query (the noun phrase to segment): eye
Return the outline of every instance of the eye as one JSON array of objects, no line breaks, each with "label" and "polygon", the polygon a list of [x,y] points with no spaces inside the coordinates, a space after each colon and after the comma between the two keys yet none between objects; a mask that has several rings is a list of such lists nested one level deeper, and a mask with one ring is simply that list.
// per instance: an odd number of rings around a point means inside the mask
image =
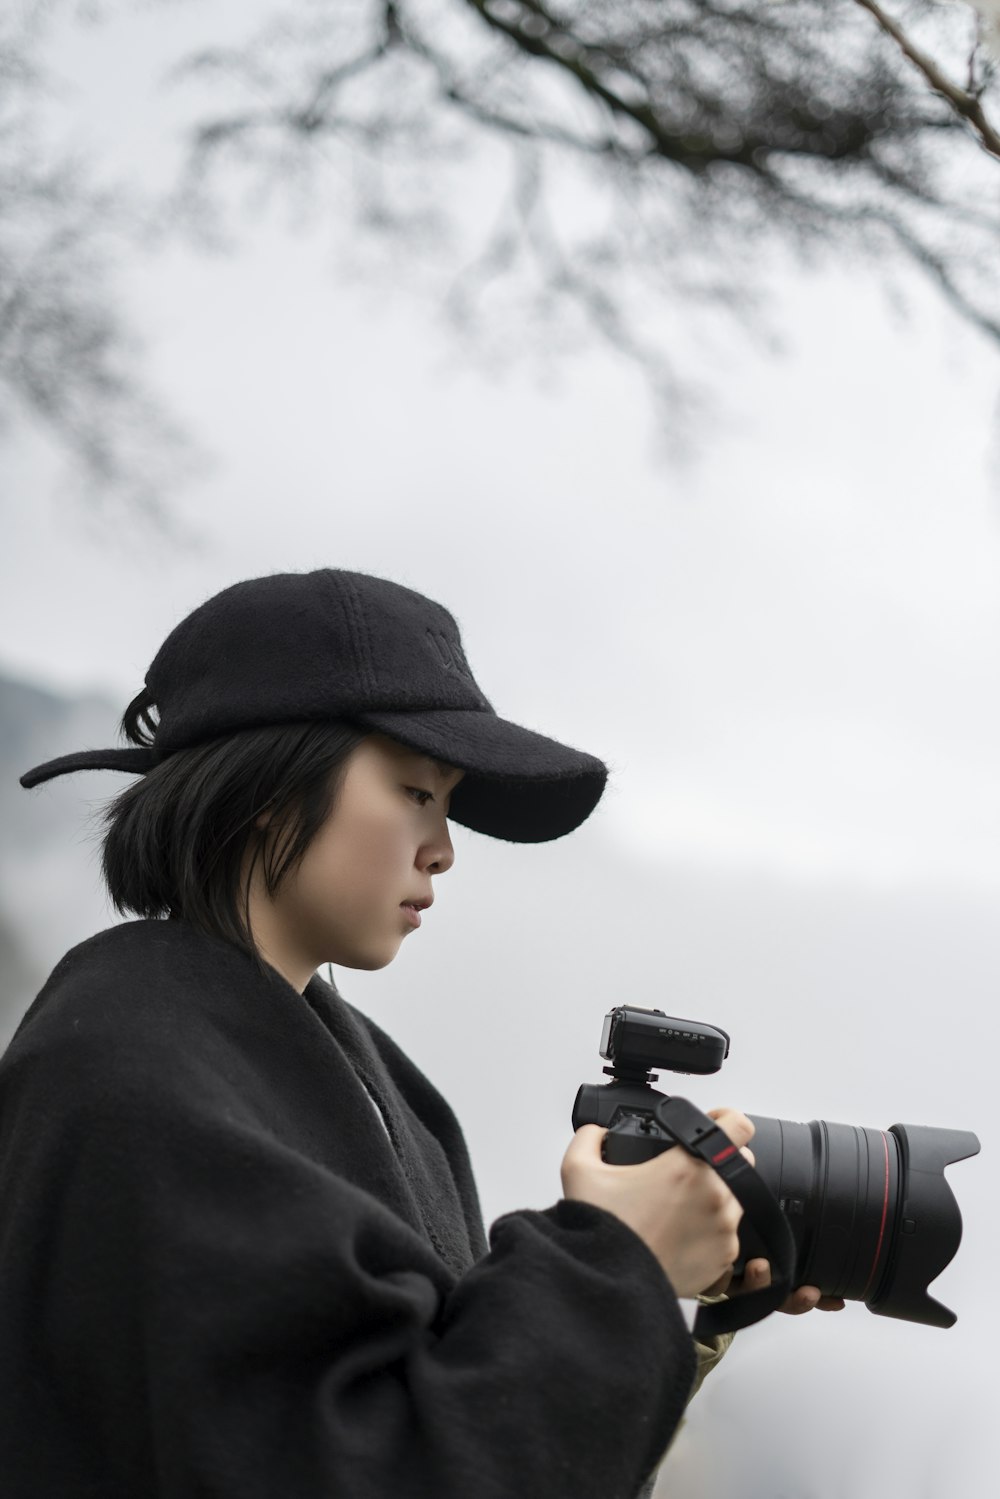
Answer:
[{"label": "eye", "polygon": [[404,789],[422,807],[426,805],[434,800],[433,794],[428,791],[415,787],[409,786]]}]

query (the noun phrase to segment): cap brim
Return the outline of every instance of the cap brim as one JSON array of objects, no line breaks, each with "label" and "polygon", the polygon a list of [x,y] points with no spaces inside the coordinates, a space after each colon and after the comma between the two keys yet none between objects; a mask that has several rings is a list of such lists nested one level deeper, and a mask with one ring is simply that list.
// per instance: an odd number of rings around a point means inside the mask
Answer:
[{"label": "cap brim", "polygon": [[426,755],[466,772],[451,796],[451,819],[477,832],[514,842],[544,842],[563,836],[578,827],[596,807],[607,782],[607,767],[599,760],[485,711],[444,710],[419,712],[365,712],[358,721]]}]

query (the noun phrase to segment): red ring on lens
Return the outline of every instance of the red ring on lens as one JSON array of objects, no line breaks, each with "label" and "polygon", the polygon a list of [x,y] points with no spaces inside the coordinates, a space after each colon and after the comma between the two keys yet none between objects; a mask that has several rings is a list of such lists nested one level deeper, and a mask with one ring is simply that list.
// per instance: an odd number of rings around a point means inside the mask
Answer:
[{"label": "red ring on lens", "polygon": [[885,1133],[881,1132],[885,1158],[885,1181],[881,1222],[870,1274],[860,1299],[865,1300],[872,1285],[878,1264],[884,1238],[887,1219],[889,1196],[889,1157],[887,1139]]}]

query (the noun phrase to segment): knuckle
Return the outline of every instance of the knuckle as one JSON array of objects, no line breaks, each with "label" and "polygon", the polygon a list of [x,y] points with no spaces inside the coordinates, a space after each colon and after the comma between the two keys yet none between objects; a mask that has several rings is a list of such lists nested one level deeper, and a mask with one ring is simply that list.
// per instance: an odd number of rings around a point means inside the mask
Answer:
[{"label": "knuckle", "polygon": [[679,1186],[686,1187],[696,1182],[702,1169],[709,1169],[684,1151],[674,1150],[667,1154],[665,1169],[669,1169],[676,1182]]},{"label": "knuckle", "polygon": [[713,1172],[710,1184],[710,1197],[713,1205],[719,1212],[726,1212],[729,1203],[736,1202],[729,1189],[718,1175]]},{"label": "knuckle", "polygon": [[742,1145],[747,1143],[756,1133],[755,1126],[745,1114],[738,1110],[728,1107],[714,1112],[713,1116],[726,1134],[736,1143]]},{"label": "knuckle", "polygon": [[743,1217],[743,1209],[735,1198],[731,1198],[729,1203],[724,1209],[726,1216],[725,1220],[734,1233]]}]

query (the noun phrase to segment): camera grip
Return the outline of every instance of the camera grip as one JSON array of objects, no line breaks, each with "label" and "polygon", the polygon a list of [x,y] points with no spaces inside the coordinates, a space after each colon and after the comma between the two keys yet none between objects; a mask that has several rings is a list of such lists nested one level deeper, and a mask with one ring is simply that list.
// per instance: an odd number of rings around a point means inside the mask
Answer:
[{"label": "camera grip", "polygon": [[792,1287],[796,1253],[794,1239],[784,1214],[768,1186],[715,1122],[685,1098],[660,1097],[653,1114],[622,1114],[607,1132],[602,1147],[603,1160],[612,1165],[639,1164],[678,1144],[716,1170],[737,1198],[771,1262],[772,1280],[771,1286],[726,1301],[700,1307],[692,1331],[697,1338],[737,1330],[762,1319],[781,1304]]},{"label": "camera grip", "polygon": [[632,1116],[623,1119],[607,1131],[602,1146],[602,1157],[606,1163],[616,1165],[628,1165],[642,1163],[673,1147],[676,1142],[664,1136],[648,1118]]},{"label": "camera grip", "polygon": [[654,1121],[668,1137],[714,1168],[734,1194],[762,1241],[771,1264],[772,1281],[770,1286],[724,1302],[700,1306],[692,1329],[696,1338],[737,1330],[752,1325],[778,1308],[792,1288],[796,1257],[794,1237],[776,1197],[754,1168],[713,1120],[685,1099],[674,1096],[661,1099],[654,1110]]}]

